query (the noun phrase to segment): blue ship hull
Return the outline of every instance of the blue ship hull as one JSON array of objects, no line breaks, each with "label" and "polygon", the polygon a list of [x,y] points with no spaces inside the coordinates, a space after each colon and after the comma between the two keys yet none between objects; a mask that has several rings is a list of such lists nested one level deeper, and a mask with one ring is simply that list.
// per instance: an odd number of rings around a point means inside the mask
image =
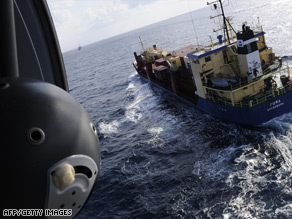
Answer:
[{"label": "blue ship hull", "polygon": [[258,126],[274,118],[290,112],[292,109],[292,91],[282,94],[273,98],[269,101],[267,101],[252,107],[237,107],[216,103],[206,99],[199,97],[198,98],[197,104],[192,103],[182,97],[175,94],[169,90],[162,87],[154,82],[150,81],[142,75],[141,76],[137,70],[137,72],[143,79],[147,81],[166,92],[176,97],[182,101],[214,117],[220,120],[227,122],[239,124],[249,126]]},{"label": "blue ship hull", "polygon": [[272,99],[271,100],[249,108],[250,107],[236,107],[219,104],[213,102],[202,98],[199,98],[197,107],[201,110],[221,120],[239,124],[243,125],[254,126],[258,126],[274,118],[282,115],[291,111],[292,107],[292,91],[287,93],[283,94]]}]

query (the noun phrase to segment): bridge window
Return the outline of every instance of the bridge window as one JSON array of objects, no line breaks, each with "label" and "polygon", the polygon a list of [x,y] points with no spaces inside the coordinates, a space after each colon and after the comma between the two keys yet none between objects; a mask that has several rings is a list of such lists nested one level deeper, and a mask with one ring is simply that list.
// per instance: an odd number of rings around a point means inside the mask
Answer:
[{"label": "bridge window", "polygon": [[206,58],[205,56],[205,62],[207,62],[211,61],[211,56],[207,56]]}]

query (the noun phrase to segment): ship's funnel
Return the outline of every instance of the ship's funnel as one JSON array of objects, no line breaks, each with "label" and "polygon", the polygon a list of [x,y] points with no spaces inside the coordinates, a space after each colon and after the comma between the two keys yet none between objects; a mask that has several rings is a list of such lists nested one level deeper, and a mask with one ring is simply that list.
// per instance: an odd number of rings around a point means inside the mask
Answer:
[{"label": "ship's funnel", "polygon": [[242,27],[242,31],[237,33],[238,58],[240,68],[241,76],[243,77],[247,77],[251,79],[258,77],[262,75],[262,71],[260,57],[258,48],[256,40],[254,37],[254,32],[250,28],[250,27],[243,23]]}]

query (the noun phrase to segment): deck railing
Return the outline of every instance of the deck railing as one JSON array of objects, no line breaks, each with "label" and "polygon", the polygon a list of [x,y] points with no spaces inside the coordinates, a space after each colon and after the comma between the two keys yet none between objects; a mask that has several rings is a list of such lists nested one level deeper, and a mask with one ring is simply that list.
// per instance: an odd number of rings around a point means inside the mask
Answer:
[{"label": "deck railing", "polygon": [[231,106],[237,107],[241,107],[250,108],[265,102],[269,100],[271,100],[276,97],[286,93],[292,91],[292,83],[291,83],[284,86],[267,91],[264,93],[252,96],[244,100],[237,102],[233,102],[233,103],[229,100],[221,98],[212,98],[211,97],[212,101],[226,105]]},{"label": "deck railing", "polygon": [[[239,82],[234,83],[230,83],[229,86],[225,87],[212,86],[214,85],[211,82],[207,83],[203,83],[203,87],[204,85],[205,87],[217,90],[227,91],[231,91],[239,89],[252,83],[256,82],[260,80],[264,77],[266,78],[270,76],[279,72],[287,70],[288,71],[288,75],[290,74],[289,71],[289,66],[283,64],[282,66],[275,69],[274,70],[268,69],[264,70],[262,75],[255,78],[251,80],[239,80]],[[279,64],[277,63],[274,63],[271,65],[275,64]]]}]

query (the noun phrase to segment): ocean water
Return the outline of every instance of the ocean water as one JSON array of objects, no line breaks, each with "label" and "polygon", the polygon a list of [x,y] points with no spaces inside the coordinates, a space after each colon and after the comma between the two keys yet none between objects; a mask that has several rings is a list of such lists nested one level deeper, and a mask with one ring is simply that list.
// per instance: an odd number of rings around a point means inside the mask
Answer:
[{"label": "ocean water", "polygon": [[[218,21],[208,19],[217,12],[208,7],[193,12],[194,30],[189,13],[151,25],[83,47],[80,51],[75,50],[64,53],[64,58],[71,94],[86,108],[97,128],[101,146],[102,166],[100,178],[90,198],[77,218],[288,218],[292,218],[292,113],[286,114],[256,128],[248,128],[233,124],[221,122],[197,110],[143,81],[135,71],[132,65],[134,51],[141,52],[140,35],[146,48],[154,44],[159,48],[171,51],[192,44],[196,44],[195,32],[201,44],[209,44],[209,33],[215,42],[216,34],[211,31],[217,28]],[[292,56],[292,4],[290,0],[269,1],[265,0],[231,0],[225,2],[226,15],[233,16],[235,30],[239,30],[242,22],[246,21],[253,26],[257,25],[259,17],[266,34],[266,41],[274,50],[278,56]]]}]

